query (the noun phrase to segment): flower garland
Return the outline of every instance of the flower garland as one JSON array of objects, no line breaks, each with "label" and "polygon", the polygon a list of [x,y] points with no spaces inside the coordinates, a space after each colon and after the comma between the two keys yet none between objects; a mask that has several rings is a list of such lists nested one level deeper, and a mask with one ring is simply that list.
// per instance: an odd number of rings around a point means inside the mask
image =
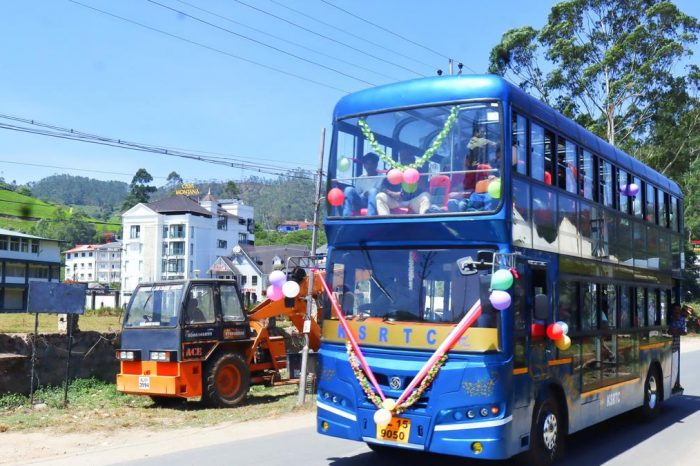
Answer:
[{"label": "flower garland", "polygon": [[[416,402],[418,401],[428,387],[429,387],[448,358],[446,354],[441,357],[437,361],[420,384],[402,404],[394,406],[393,414],[399,414],[405,411]],[[360,367],[350,343],[346,343],[347,356],[353,371],[360,385],[367,397],[376,407],[381,409],[384,406],[382,400],[374,391]]]},{"label": "flower garland", "polygon": [[373,150],[384,162],[392,168],[398,168],[403,170],[407,168],[420,168],[429,160],[440,147],[449,133],[457,119],[460,111],[459,106],[453,106],[447,119],[442,129],[433,142],[423,155],[414,162],[408,165],[403,165],[389,157],[379,145],[371,129],[365,120],[361,117],[358,121],[358,125],[366,140],[370,142]]}]

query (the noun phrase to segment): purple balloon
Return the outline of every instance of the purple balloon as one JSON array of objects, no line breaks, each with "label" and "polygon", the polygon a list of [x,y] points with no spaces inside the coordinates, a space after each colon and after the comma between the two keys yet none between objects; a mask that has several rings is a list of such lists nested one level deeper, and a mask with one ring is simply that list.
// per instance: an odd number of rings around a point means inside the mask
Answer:
[{"label": "purple balloon", "polygon": [[504,291],[499,290],[495,290],[490,293],[489,299],[493,307],[499,310],[504,310],[508,308],[511,304],[511,298],[510,294]]},{"label": "purple balloon", "polygon": [[633,183],[629,185],[628,185],[627,189],[628,191],[628,195],[632,197],[636,196],[637,195],[639,191],[639,187],[637,184]]}]

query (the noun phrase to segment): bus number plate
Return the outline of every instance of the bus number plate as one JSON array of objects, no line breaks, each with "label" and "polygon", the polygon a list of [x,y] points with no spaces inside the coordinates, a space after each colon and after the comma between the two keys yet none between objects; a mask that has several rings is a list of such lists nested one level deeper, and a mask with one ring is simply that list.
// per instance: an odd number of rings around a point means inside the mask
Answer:
[{"label": "bus number plate", "polygon": [[377,426],[377,433],[376,435],[377,439],[403,443],[407,443],[409,438],[410,428],[411,423],[410,419],[393,417],[390,423],[386,427]]},{"label": "bus number plate", "polygon": [[144,376],[140,376],[138,385],[140,390],[149,390],[150,388],[150,377]]}]

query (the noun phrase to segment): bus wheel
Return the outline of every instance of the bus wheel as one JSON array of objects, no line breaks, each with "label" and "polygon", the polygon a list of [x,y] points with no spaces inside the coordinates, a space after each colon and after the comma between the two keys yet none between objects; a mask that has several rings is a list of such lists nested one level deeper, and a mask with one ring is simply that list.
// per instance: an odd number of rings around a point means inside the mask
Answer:
[{"label": "bus wheel", "polygon": [[562,454],[565,436],[563,419],[561,416],[558,404],[551,397],[544,400],[538,401],[535,406],[530,438],[529,462],[534,466],[544,466],[553,464]]},{"label": "bus wheel", "polygon": [[210,365],[205,375],[205,389],[203,395],[203,401],[208,405],[214,407],[232,407],[237,405],[244,399],[248,392],[250,383],[250,377],[248,368],[242,356],[236,353],[222,354]]},{"label": "bus wheel", "polygon": [[661,378],[656,368],[652,366],[649,369],[644,386],[644,403],[641,409],[641,412],[643,419],[648,420],[654,419],[660,411],[661,403]]}]

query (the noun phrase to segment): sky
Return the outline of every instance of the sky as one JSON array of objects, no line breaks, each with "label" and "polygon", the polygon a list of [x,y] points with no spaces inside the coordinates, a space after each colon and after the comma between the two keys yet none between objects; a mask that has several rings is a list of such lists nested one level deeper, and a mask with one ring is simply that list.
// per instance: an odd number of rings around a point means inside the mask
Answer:
[{"label": "sky", "polygon": [[[139,168],[145,168],[154,178],[153,185],[164,185],[168,174],[175,170],[186,182],[242,180],[251,176],[270,176],[282,169],[317,169],[321,130],[326,127],[326,157],[330,139],[331,116],[335,103],[347,93],[382,84],[434,75],[437,69],[447,70],[448,57],[465,64],[464,73],[486,72],[490,50],[508,29],[529,25],[541,29],[555,0],[438,0],[119,0],[14,0],[0,3],[0,124],[45,131],[34,122],[122,141],[142,143],[233,163],[233,167],[184,158],[86,143],[0,128],[0,178],[22,184],[60,173],[128,182]],[[674,3],[685,13],[700,18],[700,1],[678,0]],[[692,59],[698,63],[700,51]]]}]

